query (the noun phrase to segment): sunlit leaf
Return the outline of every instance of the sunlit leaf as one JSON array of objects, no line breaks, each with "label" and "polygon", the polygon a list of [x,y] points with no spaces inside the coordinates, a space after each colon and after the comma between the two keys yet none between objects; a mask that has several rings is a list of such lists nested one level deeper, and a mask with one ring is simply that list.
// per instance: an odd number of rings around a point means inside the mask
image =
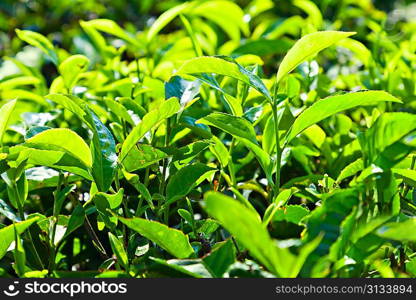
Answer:
[{"label": "sunlit leaf", "polygon": [[324,49],[336,43],[340,40],[348,37],[354,34],[353,32],[325,31],[317,32],[306,35],[296,42],[294,46],[291,48],[283,59],[280,65],[277,73],[276,82],[280,82],[282,78],[296,68],[300,64],[306,60],[312,57]]},{"label": "sunlit leaf", "polygon": [[155,221],[151,221],[139,218],[135,218],[129,219],[119,217],[119,220],[131,229],[136,231],[162,248],[172,255],[178,258],[186,258],[193,254],[193,249],[190,244],[187,236],[179,230],[171,228],[165,225]]}]

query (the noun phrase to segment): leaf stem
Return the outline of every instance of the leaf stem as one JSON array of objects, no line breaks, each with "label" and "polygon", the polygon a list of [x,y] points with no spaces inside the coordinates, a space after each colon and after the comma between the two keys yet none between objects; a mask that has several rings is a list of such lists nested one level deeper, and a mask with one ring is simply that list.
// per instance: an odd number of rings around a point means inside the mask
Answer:
[{"label": "leaf stem", "polygon": [[[165,158],[163,161],[162,179],[161,181],[160,190],[160,194],[166,196],[165,189],[166,191],[166,177],[168,165],[168,158]],[[171,122],[170,118],[166,118],[166,128],[165,143],[165,147],[168,147],[170,143],[171,126]],[[164,216],[164,222],[167,226],[168,225],[169,215],[169,205],[165,205]]]},{"label": "leaf stem", "polygon": [[236,138],[232,137],[231,146],[230,144],[229,152],[229,156],[228,169],[230,174],[231,186],[235,186],[236,184],[236,180],[235,173],[234,164],[232,160],[232,153],[234,149],[235,145],[235,139]]},{"label": "leaf stem", "polygon": [[280,147],[279,126],[279,121],[277,115],[277,108],[276,99],[275,99],[273,104],[272,105],[272,109],[274,125],[275,136],[276,148],[276,154],[275,169],[276,167],[275,174],[275,182],[273,190],[273,197],[275,197],[278,195],[280,187],[280,180],[281,162],[282,150]]},{"label": "leaf stem", "polygon": [[[13,181],[13,188],[12,188],[15,195],[16,200],[20,217],[22,221],[26,220],[24,213],[24,209],[23,204],[25,200],[26,199],[21,199],[20,194],[18,191],[18,189],[17,185],[15,181]],[[24,235],[28,241],[32,251],[36,259],[39,266],[40,266],[43,270],[44,266],[41,259],[39,254],[33,242],[33,238],[30,231],[30,228],[29,228],[25,231]]]},{"label": "leaf stem", "polygon": [[56,207],[59,195],[58,195],[61,189],[63,181],[64,181],[64,174],[61,172],[59,172],[58,183],[56,190],[54,194],[54,203],[53,214],[52,218],[53,222],[52,232],[50,238],[50,254],[48,270],[48,274],[51,274],[55,266],[57,247],[55,244],[55,238],[58,222],[59,211],[57,211]]}]

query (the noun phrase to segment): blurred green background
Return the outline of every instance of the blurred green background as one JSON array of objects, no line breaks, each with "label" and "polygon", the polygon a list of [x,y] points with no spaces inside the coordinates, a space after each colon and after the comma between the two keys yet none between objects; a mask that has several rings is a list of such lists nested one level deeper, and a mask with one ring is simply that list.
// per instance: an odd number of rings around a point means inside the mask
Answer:
[{"label": "blurred green background", "polygon": [[[168,0],[50,0],[32,1],[28,0],[1,0],[0,5],[0,56],[9,55],[17,49],[20,42],[14,39],[15,35],[14,30],[18,28],[36,31],[49,36],[56,44],[69,50],[75,36],[82,33],[79,24],[79,20],[89,20],[99,18],[105,18],[113,20],[130,31],[139,31],[144,30],[164,11],[186,1]],[[386,30],[393,32],[399,28],[400,22],[405,22],[416,18],[416,8],[415,1],[403,0],[314,0],[315,4],[319,7],[325,20],[329,22],[343,21],[343,29],[359,31],[362,18],[368,18],[386,21]],[[274,0],[274,8],[267,11],[268,15],[274,15],[278,21],[289,16],[305,14],[302,10],[292,4],[291,0]],[[246,11],[255,5],[258,1],[240,0],[235,2]],[[169,26],[174,29],[175,22]],[[358,32],[365,35],[365,32]]]},{"label": "blurred green background", "polygon": [[[311,1],[291,0],[234,0],[239,6],[249,29],[240,36],[238,32],[237,39],[231,38],[229,32],[225,32],[226,28],[219,26],[219,21],[202,15],[189,15],[191,24],[211,41],[203,46],[205,55],[229,55],[230,49],[237,49],[239,44],[243,47],[251,41],[263,39],[282,43],[278,48],[260,49],[261,53],[248,51],[252,54],[256,54],[264,58],[263,71],[267,74],[275,73],[277,63],[290,44],[304,34],[317,30],[332,30],[355,31],[354,39],[362,43],[372,51],[375,58],[381,65],[385,64],[385,60],[377,54],[382,50],[377,45],[381,45],[392,52],[396,51],[394,45],[411,39],[416,27],[416,2],[408,0],[387,1],[383,0],[315,0]],[[84,54],[94,63],[101,59],[88,35],[80,25],[80,21],[85,21],[102,18],[114,21],[145,46],[145,34],[160,15],[171,8],[176,7],[186,1],[170,0],[159,1],[153,0],[42,0],[38,1],[22,0],[1,0],[0,5],[0,64],[8,57],[20,57],[27,65],[42,66],[42,72],[48,82],[55,76],[56,70],[49,64],[42,64],[35,58],[36,54],[27,47],[25,43],[16,37],[15,28],[39,32],[53,42],[56,47],[73,54]],[[156,42],[140,48],[130,48],[123,53],[122,59],[129,62],[145,55],[152,55],[157,62],[172,47],[178,43],[177,35],[182,36],[183,24],[179,18],[175,18],[160,32]],[[12,70],[3,65],[0,70],[1,77],[11,74]],[[113,38],[110,43],[118,49],[124,42]],[[304,21],[299,22],[296,18],[304,20],[315,29],[302,25]],[[197,0],[196,3],[204,3],[210,0]],[[187,58],[187,54],[183,53],[182,60]],[[105,37],[111,38],[109,34],[103,33]],[[224,19],[224,14],[218,17]]]}]

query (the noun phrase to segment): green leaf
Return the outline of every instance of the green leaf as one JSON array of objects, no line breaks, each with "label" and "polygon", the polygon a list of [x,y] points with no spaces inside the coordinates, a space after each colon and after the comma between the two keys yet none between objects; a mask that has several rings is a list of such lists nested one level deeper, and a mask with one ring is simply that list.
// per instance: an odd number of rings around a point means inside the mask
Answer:
[{"label": "green leaf", "polygon": [[79,75],[87,70],[89,65],[89,60],[86,56],[77,54],[79,55],[73,55],[64,60],[58,67],[59,71],[63,78],[65,86],[66,86],[70,92],[72,88],[76,83],[79,78]]},{"label": "green leaf", "polygon": [[256,138],[256,134],[254,128],[250,122],[243,118],[223,113],[216,112],[208,115],[200,119],[199,119],[197,123],[201,123],[206,125],[210,125],[218,128],[232,135],[232,136],[244,139],[254,144],[258,144]]},{"label": "green leaf", "polygon": [[13,254],[14,256],[15,263],[14,268],[16,271],[19,277],[21,277],[25,274],[26,270],[26,254],[24,249],[22,243],[21,239],[17,231],[16,226],[14,229],[14,234],[15,246]]},{"label": "green leaf", "polygon": [[318,125],[314,124],[306,129],[303,133],[318,149],[320,149],[325,140],[326,136],[326,134]]},{"label": "green leaf", "polygon": [[147,202],[152,210],[154,210],[154,205],[152,201],[152,197],[149,191],[145,185],[140,182],[139,177],[138,175],[129,173],[124,171],[123,172],[123,173],[128,182],[136,189]]},{"label": "green leaf", "polygon": [[[163,276],[179,277],[208,278],[212,278],[212,274],[206,267],[200,259],[174,259],[166,260],[158,258],[153,257],[149,257],[149,259],[161,265],[169,268],[167,272],[163,272]],[[172,274],[171,270],[176,272]]]},{"label": "green leaf", "polygon": [[233,115],[239,116],[243,115],[243,110],[241,100],[236,98],[227,91],[228,90],[223,89],[217,81],[215,77],[209,74],[203,73],[199,74],[193,74],[191,75],[197,78],[202,82],[208,84],[209,86],[222,93],[222,94],[219,95],[221,102],[225,102],[227,111],[231,111]]},{"label": "green leaf", "polygon": [[416,187],[416,170],[408,169],[403,169],[393,168],[392,170],[395,176],[403,179],[405,183],[413,187]]},{"label": "green leaf", "polygon": [[198,123],[209,125],[216,127],[230,134],[239,140],[249,149],[255,154],[262,167],[265,172],[269,182],[272,182],[271,173],[271,169],[272,165],[270,156],[258,145],[256,138],[256,134],[253,126],[245,119],[241,117],[233,116],[228,114],[222,113],[213,113],[203,118],[198,120]]},{"label": "green leaf", "polygon": [[136,231],[159,246],[165,250],[169,253],[177,258],[186,258],[190,256],[194,253],[193,249],[190,244],[187,236],[182,232],[176,229],[170,228],[165,225],[155,221],[150,221],[145,219],[139,218],[134,218],[130,219],[118,217],[119,220],[131,229]]},{"label": "green leaf", "polygon": [[22,234],[29,226],[30,226],[34,223],[39,220],[39,217],[35,217],[25,221],[19,222],[0,229],[0,234],[1,238],[0,245],[0,259],[2,259],[6,253],[10,245],[15,239],[15,227],[18,235]]},{"label": "green leaf", "polygon": [[107,208],[114,209],[118,208],[121,204],[123,199],[124,189],[122,188],[115,194],[108,194],[100,192],[97,193],[93,196],[97,199],[94,200],[100,199],[101,200],[97,200],[101,203],[105,203],[104,207],[101,204],[99,205],[97,203],[97,208],[100,206],[99,210],[101,210],[104,214],[106,209]]},{"label": "green leaf", "polygon": [[194,15],[201,16],[215,23],[223,30],[228,34],[230,38],[236,41],[240,41],[240,29],[244,34],[248,35],[249,33],[248,23],[244,21],[244,13],[238,4],[228,1],[218,0],[220,1],[212,0],[210,1],[201,2],[195,1],[199,4],[193,8],[190,14]]},{"label": "green leaf", "polygon": [[184,167],[179,170],[170,178],[166,188],[167,205],[175,201],[182,198],[188,194],[193,188],[199,184],[216,170],[204,164],[200,163],[195,163]]},{"label": "green leaf", "polygon": [[38,48],[44,52],[51,60],[55,65],[58,65],[59,60],[56,52],[53,45],[47,38],[40,34],[39,33],[27,30],[22,30],[16,29],[16,33],[19,38],[24,41],[33,46]]},{"label": "green leaf", "polygon": [[21,144],[20,145],[9,148],[8,164],[12,167],[15,168],[25,162],[29,164],[49,167],[56,169],[64,170],[83,177],[89,180],[93,180],[89,172],[90,172],[89,167],[84,164],[80,159],[75,157],[72,155],[67,153],[61,149],[56,148],[55,150],[45,150],[37,144],[36,148],[31,147],[32,145]]},{"label": "green leaf", "polygon": [[188,211],[184,209],[178,209],[178,213],[187,223],[193,227],[194,223],[194,219],[191,213]]},{"label": "green leaf", "polygon": [[222,225],[226,229],[249,251],[251,255],[260,261],[270,271],[277,275],[279,274],[279,267],[276,246],[266,230],[261,224],[259,216],[239,202],[218,192],[207,192],[204,197],[204,201],[202,205],[205,211],[211,216],[218,220]]},{"label": "green leaf", "polygon": [[228,165],[229,159],[229,153],[226,147],[223,143],[218,137],[214,136],[213,135],[211,139],[214,141],[214,144],[210,146],[210,150],[216,157],[220,163],[222,167],[223,168],[224,168]]},{"label": "green leaf", "polygon": [[74,209],[68,221],[67,230],[66,228],[65,234],[63,238],[64,239],[70,234],[84,224],[85,216],[86,218],[84,209],[82,205],[78,204]]},{"label": "green leaf", "polygon": [[85,119],[86,113],[82,107],[81,106],[83,101],[77,97],[76,97],[72,95],[58,94],[50,94],[46,96],[46,99],[50,100],[62,106],[66,109],[73,113],[73,114],[85,123],[88,124],[87,120]]},{"label": "green leaf", "polygon": [[123,161],[126,157],[128,153],[145,134],[153,128],[155,128],[162,121],[170,117],[179,111],[180,105],[176,98],[172,98],[165,101],[156,109],[151,111],[144,116],[142,120],[130,133],[125,140],[122,146],[120,156],[120,161]]},{"label": "green leaf", "polygon": [[84,25],[84,26],[91,27],[97,30],[113,35],[130,43],[133,45],[138,46],[142,46],[136,38],[121,28],[117,23],[112,20],[106,19],[94,19],[83,23],[85,24]]},{"label": "green leaf", "polygon": [[314,124],[330,116],[345,110],[359,106],[374,105],[380,102],[386,101],[395,102],[402,102],[388,93],[381,91],[364,91],[360,92],[352,92],[340,95],[331,96],[318,101],[301,113],[296,119],[285,139],[287,143],[289,142],[304,130]]},{"label": "green leaf", "polygon": [[339,189],[324,195],[321,206],[313,210],[304,220],[307,228],[304,234],[304,241],[309,242],[322,235],[322,239],[318,247],[310,257],[307,264],[312,265],[323,256],[328,254],[332,246],[344,230],[342,226],[344,221],[352,212],[359,201],[359,191],[355,189]]},{"label": "green leaf", "polygon": [[321,241],[322,241],[323,237],[322,235],[318,235],[315,239],[304,244],[298,251],[298,255],[293,255],[289,248],[279,248],[279,255],[282,259],[280,264],[282,277],[289,278],[296,278],[299,274],[310,256],[319,246]]},{"label": "green leaf", "polygon": [[273,201],[273,202],[266,210],[263,217],[263,227],[267,227],[270,222],[273,218],[277,211],[288,202],[290,198],[297,190],[296,188],[289,188],[291,189],[286,189],[281,191],[278,195]]},{"label": "green leaf", "polygon": [[180,16],[181,21],[185,28],[188,35],[191,40],[194,52],[195,52],[196,56],[202,56],[203,54],[201,47],[201,46],[195,35],[195,31],[188,19],[182,14],[180,14],[179,18]]},{"label": "green leaf", "polygon": [[165,83],[165,98],[168,99],[174,97],[178,98],[180,104],[183,109],[193,103],[193,101],[198,94],[199,94],[199,90],[201,83],[199,80],[193,81],[188,81],[178,76],[172,76],[169,81]]},{"label": "green leaf", "polygon": [[116,256],[117,258],[117,262],[126,270],[128,270],[129,266],[128,257],[123,245],[123,243],[114,235],[110,232],[108,234],[111,247],[113,252]]},{"label": "green leaf", "polygon": [[383,238],[403,242],[416,242],[416,218],[411,218],[407,220],[402,222],[393,222],[387,223],[380,227],[376,232],[377,235]]},{"label": "green leaf", "polygon": [[406,261],[405,267],[407,272],[411,272],[410,273],[414,278],[416,275],[416,258],[414,258],[410,259],[407,263]]},{"label": "green leaf", "polygon": [[14,211],[4,200],[0,199],[0,215],[1,215],[5,217],[14,222],[16,222],[20,221],[20,219]]},{"label": "green leaf", "polygon": [[61,151],[67,153],[76,158],[80,160],[85,166],[90,167],[92,166],[92,159],[89,147],[82,138],[73,131],[69,129],[61,128],[57,129],[50,129],[42,132],[36,135],[29,139],[22,145],[25,147],[33,148],[41,150],[52,150]]},{"label": "green leaf", "polygon": [[45,126],[33,126],[27,131],[25,136],[25,140],[29,139],[34,136],[46,130],[52,129],[51,127]]},{"label": "green leaf", "polygon": [[75,190],[76,186],[75,184],[71,184],[66,186],[62,189],[56,194],[55,199],[53,211],[53,215],[56,216],[60,214],[64,201],[69,194]]},{"label": "green leaf", "polygon": [[115,146],[115,141],[113,136],[107,127],[102,123],[100,119],[87,105],[83,100],[75,96],[59,94],[49,94],[47,98],[61,105],[66,109],[70,111],[89,127],[93,134],[91,146],[92,170],[92,175],[100,192],[106,192],[111,185],[117,168],[117,158]]},{"label": "green leaf", "polygon": [[17,87],[28,85],[37,85],[41,83],[40,79],[36,77],[32,76],[17,76],[19,77],[15,77],[1,81],[0,84],[0,90],[9,90],[13,89]]},{"label": "green leaf", "polygon": [[152,25],[150,29],[147,34],[147,40],[150,41],[170,22],[176,17],[183,12],[190,6],[190,2],[185,2],[184,4],[178,5],[175,6],[161,14]]},{"label": "green leaf", "polygon": [[15,208],[22,207],[24,207],[25,201],[27,200],[28,192],[28,182],[26,178],[25,173],[23,173],[17,178],[14,177],[16,176],[9,174],[12,170],[11,168],[7,173],[9,179],[11,179],[12,183],[12,184],[6,181],[6,177],[4,176],[7,174],[3,174],[2,177],[6,182],[7,184],[7,190],[9,199],[12,204]]},{"label": "green leaf", "polygon": [[100,192],[95,193],[92,199],[98,211],[100,216],[107,227],[111,230],[114,231],[117,224],[117,218],[110,214],[109,210],[113,210],[117,208],[121,205],[124,193],[124,189],[121,188],[116,194],[108,194]]},{"label": "green leaf", "polygon": [[277,210],[273,217],[272,221],[285,221],[290,222],[295,224],[299,224],[303,218],[309,214],[309,210],[306,208],[300,205],[288,205],[286,206],[281,208]]},{"label": "green leaf", "polygon": [[182,164],[186,163],[191,160],[200,153],[211,145],[210,141],[203,140],[199,140],[199,141],[194,142],[179,148],[170,146],[161,148],[163,151],[170,155],[172,155],[172,161],[178,161]]},{"label": "green leaf", "polygon": [[356,40],[349,38],[348,38],[341,40],[338,44],[339,46],[344,47],[348,49],[354,53],[356,57],[362,61],[364,65],[368,67],[372,60],[372,55],[370,50],[362,43]]},{"label": "green leaf", "polygon": [[340,235],[335,242],[331,245],[330,250],[329,257],[335,261],[343,258],[347,249],[348,244],[349,244],[352,233],[356,226],[357,222],[357,209],[353,208],[352,212],[342,221],[340,228]]},{"label": "green leaf", "polygon": [[112,114],[116,116],[116,120],[120,119],[124,120],[133,126],[136,125],[135,122],[132,117],[129,113],[128,109],[124,107],[121,103],[112,99],[104,99],[104,102],[108,109]]},{"label": "green leaf", "polygon": [[128,153],[123,162],[124,166],[128,172],[132,172],[139,169],[142,169],[155,163],[169,156],[168,154],[160,150],[149,145],[143,144],[139,144],[135,147]]},{"label": "green leaf", "polygon": [[323,21],[323,17],[321,12],[318,6],[313,1],[305,0],[295,0],[293,3],[295,6],[301,9],[306,13],[308,14],[308,20],[312,23],[315,28],[320,28],[322,25]]},{"label": "green leaf", "polygon": [[[275,150],[276,143],[274,123],[274,118],[272,113],[267,121],[263,132],[262,141],[262,149],[266,151],[268,154],[272,154]],[[293,123],[295,119],[292,114],[288,105],[282,102],[282,106],[277,107],[277,116],[279,127],[279,137],[281,137],[290,127]]]},{"label": "green leaf", "polygon": [[236,260],[236,251],[231,239],[227,239],[229,240],[216,244],[211,252],[206,256],[203,259],[204,264],[208,267],[216,278],[221,278],[231,264],[232,265]]},{"label": "green leaf", "polygon": [[2,145],[3,137],[6,131],[8,123],[10,119],[12,113],[16,105],[17,101],[18,100],[12,100],[1,106],[0,111],[0,146]]},{"label": "green leaf", "polygon": [[359,140],[366,158],[365,162],[367,166],[371,163],[376,163],[379,167],[389,168],[405,157],[415,147],[413,135],[406,139],[405,137],[416,130],[416,115],[408,113],[396,113],[385,113],[379,117],[371,127],[365,133],[363,139]]},{"label": "green leaf", "polygon": [[356,174],[360,171],[364,169],[364,163],[362,158],[360,158],[355,161],[349,164],[342,170],[337,179],[336,182],[338,182],[338,183],[347,178]]},{"label": "green leaf", "polygon": [[110,187],[116,172],[117,166],[117,157],[114,137],[109,130],[101,121],[90,109],[86,108],[87,113],[87,119],[93,132],[93,137],[91,145],[92,161],[92,175],[99,191],[102,192],[106,192]]},{"label": "green leaf", "polygon": [[311,58],[324,49],[336,43],[342,39],[346,38],[356,33],[352,32],[327,31],[317,32],[306,35],[296,42],[294,46],[290,49],[282,61],[277,72],[276,83],[279,83],[282,78],[296,68],[300,64],[310,58]]},{"label": "green leaf", "polygon": [[175,75],[189,75],[205,73],[212,73],[231,77],[241,81],[249,85],[264,95],[267,99],[271,100],[271,96],[267,88],[262,81],[258,76],[250,72],[234,61],[228,58],[224,57],[205,56],[192,59],[185,62],[178,70]]}]

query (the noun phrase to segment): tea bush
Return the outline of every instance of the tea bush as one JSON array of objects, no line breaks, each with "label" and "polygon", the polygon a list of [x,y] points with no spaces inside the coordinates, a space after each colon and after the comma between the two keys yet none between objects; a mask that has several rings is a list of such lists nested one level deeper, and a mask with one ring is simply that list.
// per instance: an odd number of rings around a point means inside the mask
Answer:
[{"label": "tea bush", "polygon": [[321,1],[299,0],[274,2],[270,0],[231,1],[91,1],[75,5],[70,1],[43,3],[3,1],[1,17],[2,57],[0,71],[0,273],[2,277],[340,277],[416,277],[416,169],[415,67],[416,63],[416,5],[403,1],[392,1],[389,8],[384,1]]}]

